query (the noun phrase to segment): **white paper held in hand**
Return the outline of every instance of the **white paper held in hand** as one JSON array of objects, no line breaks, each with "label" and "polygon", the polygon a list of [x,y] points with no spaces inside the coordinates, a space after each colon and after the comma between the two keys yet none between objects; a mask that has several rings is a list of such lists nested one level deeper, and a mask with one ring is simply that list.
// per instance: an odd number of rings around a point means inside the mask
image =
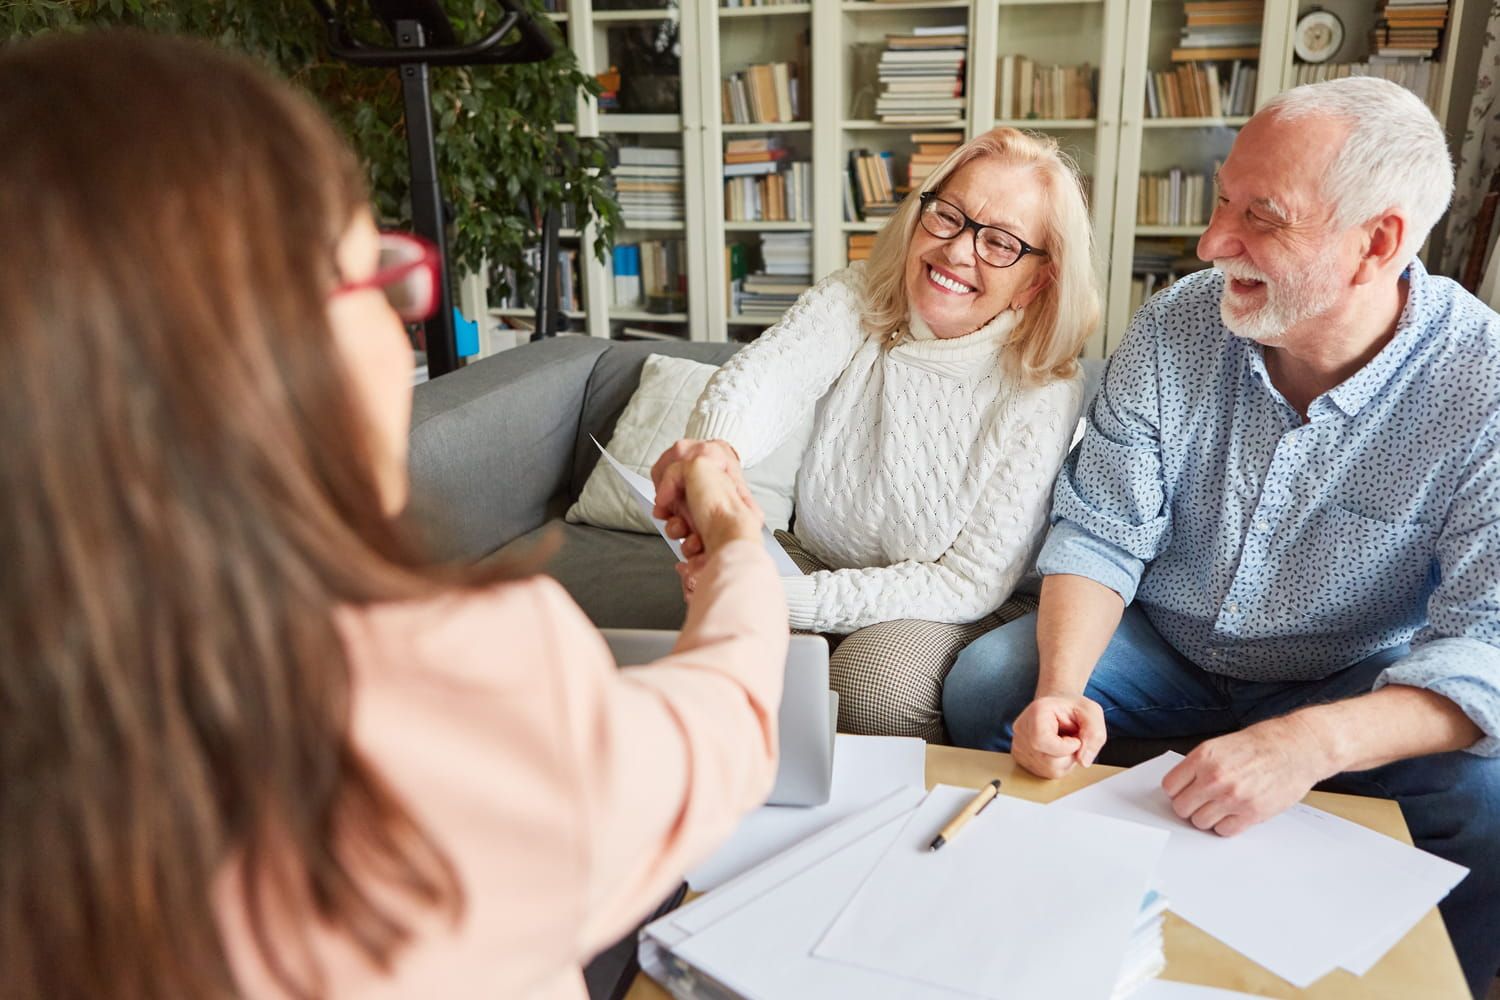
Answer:
[{"label": "white paper held in hand", "polygon": [[[633,471],[618,461],[590,434],[591,439],[609,465],[630,488],[633,500],[653,525],[679,561],[686,561],[680,542],[669,537],[665,529],[666,522],[654,516],[655,496],[655,487],[649,478]],[[781,576],[799,576],[804,575],[776,540],[770,529],[762,525],[762,541]]]}]

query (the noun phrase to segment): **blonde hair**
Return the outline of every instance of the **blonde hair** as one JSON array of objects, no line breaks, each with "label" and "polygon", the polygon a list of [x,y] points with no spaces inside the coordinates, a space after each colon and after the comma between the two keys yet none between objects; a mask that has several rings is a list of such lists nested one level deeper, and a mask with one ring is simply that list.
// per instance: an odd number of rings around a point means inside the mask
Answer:
[{"label": "blonde hair", "polygon": [[910,312],[905,281],[907,259],[919,214],[921,193],[938,190],[957,170],[979,159],[992,157],[1004,163],[1031,168],[1045,190],[1047,210],[1040,239],[1047,254],[1042,263],[1050,278],[1028,307],[1001,355],[1021,381],[1032,384],[1076,375],[1076,360],[1086,339],[1098,325],[1100,309],[1092,251],[1092,233],[1086,202],[1076,167],[1051,137],[1001,126],[962,145],[928,175],[920,187],[911,191],[878,235],[864,269],[862,317],[866,329],[892,347],[904,333]]}]

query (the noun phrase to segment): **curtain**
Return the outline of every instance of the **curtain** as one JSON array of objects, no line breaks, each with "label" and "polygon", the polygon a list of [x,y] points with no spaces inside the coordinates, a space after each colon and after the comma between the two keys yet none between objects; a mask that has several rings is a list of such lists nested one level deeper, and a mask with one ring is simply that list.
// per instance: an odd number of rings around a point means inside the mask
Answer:
[{"label": "curtain", "polygon": [[1450,211],[1439,272],[1457,277],[1461,272],[1473,241],[1476,214],[1489,187],[1492,175],[1500,165],[1500,0],[1491,0],[1484,46],[1478,66],[1476,85],[1456,166],[1456,189]]}]

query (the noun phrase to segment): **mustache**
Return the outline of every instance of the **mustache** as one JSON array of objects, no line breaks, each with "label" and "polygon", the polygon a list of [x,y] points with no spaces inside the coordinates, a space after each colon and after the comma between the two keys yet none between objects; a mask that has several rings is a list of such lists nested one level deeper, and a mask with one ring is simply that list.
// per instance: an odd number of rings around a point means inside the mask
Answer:
[{"label": "mustache", "polygon": [[1216,259],[1213,263],[1226,277],[1239,280],[1264,282],[1269,283],[1270,278],[1249,265],[1239,261],[1223,259]]}]

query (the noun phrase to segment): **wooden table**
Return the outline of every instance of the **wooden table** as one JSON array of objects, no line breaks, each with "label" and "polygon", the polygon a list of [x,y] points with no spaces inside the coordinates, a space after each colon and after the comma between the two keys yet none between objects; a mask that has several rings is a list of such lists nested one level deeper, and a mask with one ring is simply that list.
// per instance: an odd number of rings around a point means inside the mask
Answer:
[{"label": "wooden table", "polygon": [[[1432,910],[1362,978],[1338,969],[1301,991],[1170,912],[1164,926],[1167,967],[1162,978],[1238,990],[1253,995],[1284,998],[1305,997],[1326,1000],[1470,1000],[1465,981],[1438,911]],[[1004,793],[1037,802],[1048,802],[1119,771],[1101,764],[1051,783],[1034,777],[1014,765],[1009,755],[941,746],[927,747],[926,780],[929,787],[939,783],[977,788],[995,777],[1002,777]],[[1405,842],[1412,843],[1398,805],[1394,801],[1313,791],[1306,802]],[[667,994],[642,973],[627,994],[626,1000],[670,1000]]]}]

